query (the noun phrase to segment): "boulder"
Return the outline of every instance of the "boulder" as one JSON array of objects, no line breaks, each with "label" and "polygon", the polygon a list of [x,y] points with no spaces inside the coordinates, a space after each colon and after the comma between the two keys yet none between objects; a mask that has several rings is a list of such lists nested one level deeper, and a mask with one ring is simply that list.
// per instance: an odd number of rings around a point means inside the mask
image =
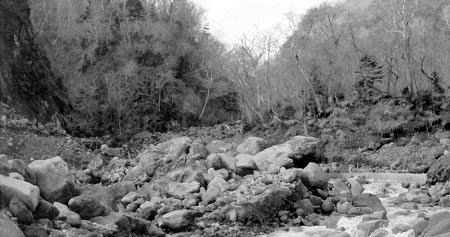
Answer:
[{"label": "boulder", "polygon": [[306,175],[306,177],[301,177],[303,183],[312,188],[327,188],[328,186],[328,179],[322,168],[318,165],[314,163],[310,162],[303,170]]},{"label": "boulder", "polygon": [[220,155],[216,153],[213,153],[209,155],[206,160],[207,160],[207,166],[208,168],[219,169],[224,168],[225,166],[223,163]]},{"label": "boulder", "polygon": [[107,215],[107,210],[105,206],[101,204],[98,200],[90,196],[82,195],[81,196],[77,196],[70,199],[68,203],[69,209],[77,213],[82,217],[80,218],[87,220],[97,216],[102,216]]},{"label": "boulder", "polygon": [[237,172],[236,163],[236,159],[232,156],[226,153],[220,153],[219,155],[221,159],[222,163],[224,165],[223,169],[224,168],[233,172]]},{"label": "boulder", "polygon": [[436,183],[437,182],[445,182],[449,180],[450,178],[450,154],[447,154],[442,156],[436,161],[432,164],[427,173],[427,181],[432,184]]},{"label": "boulder", "polygon": [[372,233],[376,230],[387,226],[388,225],[388,221],[384,220],[375,220],[371,221],[363,222],[357,225],[357,230],[354,236],[357,237],[364,237],[371,236]]},{"label": "boulder", "polygon": [[0,175],[0,195],[3,199],[10,200],[14,197],[16,197],[20,200],[32,211],[34,211],[38,204],[39,199],[40,195],[40,191],[38,187],[27,182]]},{"label": "boulder", "polygon": [[295,165],[297,167],[304,167],[310,162],[318,162],[322,160],[323,156],[323,147],[320,143],[318,139],[311,137],[297,136],[282,144],[273,146],[266,149],[260,152],[255,155],[254,159],[256,166],[259,171],[268,171],[270,167],[272,172],[273,171],[282,167],[289,168]]},{"label": "boulder", "polygon": [[158,210],[162,207],[161,205],[153,201],[146,201],[138,208],[137,213],[138,211],[138,216],[144,219],[151,220],[153,220],[157,214]]},{"label": "boulder", "polygon": [[265,140],[257,137],[249,137],[243,142],[241,144],[237,146],[236,151],[240,154],[245,154],[254,155],[260,152],[265,142]]},{"label": "boulder", "polygon": [[432,224],[430,223],[427,228],[423,231],[423,235],[421,235],[425,237],[444,236],[450,236],[450,218],[446,218],[439,220]]},{"label": "boulder", "polygon": [[375,212],[381,211],[385,211],[385,209],[381,202],[381,201],[376,195],[367,193],[362,193],[364,194],[355,195],[353,198],[353,203],[352,201],[353,206],[358,207],[367,207],[371,209]]},{"label": "boulder", "polygon": [[333,184],[334,191],[340,196],[349,196],[351,193],[350,189],[347,186],[342,180],[338,179],[334,181]]},{"label": "boulder", "polygon": [[235,157],[236,161],[236,165],[237,173],[240,175],[245,175],[252,174],[255,169],[256,171],[256,165],[253,159],[253,157],[252,155],[244,154],[240,154]]},{"label": "boulder", "polygon": [[37,184],[40,188],[42,197],[48,201],[52,202],[56,201],[64,203],[68,201],[73,196],[79,195],[79,190],[76,188],[74,182],[68,179],[69,170],[66,162],[60,157],[55,157],[50,159],[44,160],[36,160],[27,165],[36,178]]},{"label": "boulder", "polygon": [[348,179],[348,181],[350,185],[351,194],[354,196],[359,194],[363,193],[364,190],[362,186],[356,179],[352,178]]},{"label": "boulder", "polygon": [[141,218],[135,217],[122,213],[118,213],[114,212],[107,216],[103,216],[92,218],[90,221],[97,224],[107,226],[116,226],[117,230],[113,236],[128,236],[133,233],[134,234],[144,235],[149,236],[165,236],[165,233],[149,221]]},{"label": "boulder", "polygon": [[72,211],[65,205],[61,203],[57,202],[56,202],[52,204],[57,208],[59,213],[57,217],[59,220],[63,220],[67,222],[70,225],[74,227],[78,227],[81,226],[81,219],[80,215]]},{"label": "boulder", "polygon": [[21,230],[15,223],[8,219],[3,219],[5,218],[0,217],[0,236],[9,237],[25,237],[25,236]]},{"label": "boulder", "polygon": [[37,219],[47,219],[52,220],[56,218],[59,214],[59,213],[58,209],[49,202],[43,199],[40,199],[38,205],[35,210],[34,209],[33,216]]},{"label": "boulder", "polygon": [[423,204],[431,202],[431,198],[428,193],[428,192],[423,190],[417,189],[413,189],[401,194],[398,197],[400,201],[405,202],[413,202],[421,204]]},{"label": "boulder", "polygon": [[168,213],[162,216],[158,221],[160,226],[166,228],[173,230],[181,230],[193,224],[194,222],[195,217],[199,215],[199,213],[194,211],[186,210],[177,210]]},{"label": "boulder", "polygon": [[137,192],[133,191],[127,194],[121,199],[121,203],[125,205],[127,205],[135,201],[139,198],[143,197],[143,195]]},{"label": "boulder", "polygon": [[190,194],[198,192],[200,188],[200,183],[196,181],[192,181],[194,182],[187,183],[183,183],[169,182],[168,187],[167,194],[171,196],[179,199],[183,199]]},{"label": "boulder", "polygon": [[13,197],[10,202],[8,208],[12,215],[17,218],[18,223],[25,224],[31,224],[33,221],[33,216],[31,212],[27,207],[22,201],[15,197]]}]

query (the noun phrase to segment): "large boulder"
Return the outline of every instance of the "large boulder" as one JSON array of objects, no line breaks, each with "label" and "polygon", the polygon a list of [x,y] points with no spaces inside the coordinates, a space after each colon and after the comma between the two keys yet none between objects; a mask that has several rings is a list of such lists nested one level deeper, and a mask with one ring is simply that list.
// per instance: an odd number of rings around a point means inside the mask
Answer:
[{"label": "large boulder", "polygon": [[133,171],[127,175],[126,180],[133,180],[142,173],[144,173],[150,177],[154,176],[157,170],[162,164],[171,162],[175,161],[183,155],[187,157],[192,140],[187,137],[183,137],[179,138],[175,138],[170,140],[151,147],[142,151],[138,154],[137,159],[140,161]]},{"label": "large boulder", "polygon": [[166,228],[168,228],[174,230],[181,230],[193,224],[195,219],[199,214],[198,212],[187,210],[177,210],[168,213],[162,216],[158,221],[160,226]]},{"label": "large boulder", "polygon": [[236,161],[236,166],[237,172],[239,175],[243,175],[252,174],[255,169],[256,169],[256,165],[253,159],[254,159],[253,155],[244,154],[240,154],[235,157]]},{"label": "large boulder", "polygon": [[263,171],[274,170],[278,169],[282,167],[288,168],[294,166],[304,168],[309,162],[318,162],[322,161],[323,157],[323,146],[317,138],[301,136],[297,136],[282,144],[273,146],[266,149],[256,154],[254,158],[254,161],[259,171]]},{"label": "large boulder", "polygon": [[8,202],[14,197],[18,198],[20,200],[32,211],[34,211],[38,204],[39,199],[40,195],[40,191],[38,187],[27,182],[0,175],[0,197]]},{"label": "large boulder", "polygon": [[236,151],[240,154],[245,154],[254,155],[260,152],[265,142],[265,140],[257,137],[249,137],[243,142],[241,144],[237,146]]},{"label": "large boulder", "polygon": [[[18,226],[13,222],[10,220],[0,217],[0,236],[9,237],[25,237],[25,236]],[[0,6],[1,8],[1,4]]]},{"label": "large boulder", "polygon": [[81,216],[82,219],[86,219],[87,220],[94,217],[99,216],[103,216],[108,214],[105,206],[101,204],[98,200],[90,196],[82,195],[70,199],[68,205],[71,210],[77,213]]},{"label": "large boulder", "polygon": [[303,183],[312,188],[327,188],[328,186],[328,178],[321,167],[315,163],[311,162],[302,170],[305,172],[300,172],[301,176],[307,176],[305,177],[301,177]]},{"label": "large boulder", "polygon": [[437,182],[445,182],[449,180],[450,178],[450,154],[449,154],[441,156],[437,161],[436,161],[432,164],[427,173],[427,176],[428,182],[433,184]]},{"label": "large boulder", "polygon": [[358,194],[353,196],[353,206],[358,207],[367,207],[371,209],[375,212],[381,211],[385,211],[385,209],[381,202],[381,201],[376,195],[367,193],[362,193],[364,194]]},{"label": "large boulder", "polygon": [[28,167],[35,176],[43,198],[51,202],[57,201],[60,202],[65,203],[74,196],[79,195],[79,190],[75,186],[74,182],[68,178],[69,172],[68,165],[60,156],[49,159],[43,160],[36,160],[30,163]]}]

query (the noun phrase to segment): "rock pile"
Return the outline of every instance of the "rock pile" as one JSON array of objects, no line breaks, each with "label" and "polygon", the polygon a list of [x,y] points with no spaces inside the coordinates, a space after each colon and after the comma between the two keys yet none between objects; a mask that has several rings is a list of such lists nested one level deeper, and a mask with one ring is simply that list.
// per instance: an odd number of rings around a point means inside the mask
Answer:
[{"label": "rock pile", "polygon": [[[21,232],[26,236],[33,236],[33,232],[45,233],[38,236],[85,236],[96,234],[107,236],[120,236],[131,233],[138,235],[163,236],[167,233],[188,232],[202,236],[241,234],[243,229],[255,227],[254,234],[270,231],[257,226],[276,227],[282,225],[311,225],[320,221],[322,215],[328,215],[335,211],[339,200],[335,191],[331,190],[326,176],[316,162],[323,158],[321,146],[316,138],[297,136],[285,143],[264,149],[265,140],[254,137],[247,138],[242,144],[230,144],[220,141],[204,144],[188,137],[175,138],[157,145],[152,145],[141,151],[135,160],[123,159],[119,150],[102,146],[98,156],[83,170],[72,172],[60,157],[34,161],[27,165],[21,161],[3,159],[1,163],[0,193],[6,216],[2,220],[1,230]],[[12,216],[20,228],[15,225],[7,216]],[[351,186],[351,190],[358,190]]]}]

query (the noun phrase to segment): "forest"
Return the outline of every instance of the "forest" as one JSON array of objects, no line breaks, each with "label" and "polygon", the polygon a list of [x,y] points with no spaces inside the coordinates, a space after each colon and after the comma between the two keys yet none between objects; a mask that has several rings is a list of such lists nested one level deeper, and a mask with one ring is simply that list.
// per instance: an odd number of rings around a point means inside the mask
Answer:
[{"label": "forest", "polygon": [[450,3],[446,0],[421,1],[417,0],[347,0],[332,4],[323,4],[310,10],[299,18],[288,15],[291,23],[286,42],[276,42],[270,33],[254,36],[243,36],[239,45],[228,46],[210,35],[205,18],[205,11],[188,0],[101,0],[37,0],[30,2],[31,18],[38,44],[46,53],[56,76],[61,80],[71,109],[65,116],[66,129],[78,136],[99,136],[110,134],[120,138],[127,138],[142,131],[158,131],[179,130],[193,126],[212,125],[226,121],[241,120],[254,125],[261,124],[274,120],[302,119],[307,116],[320,117],[327,116],[329,109],[340,106],[373,104],[382,99],[391,98],[402,98],[412,104],[419,100],[435,101],[447,95],[450,74]]}]

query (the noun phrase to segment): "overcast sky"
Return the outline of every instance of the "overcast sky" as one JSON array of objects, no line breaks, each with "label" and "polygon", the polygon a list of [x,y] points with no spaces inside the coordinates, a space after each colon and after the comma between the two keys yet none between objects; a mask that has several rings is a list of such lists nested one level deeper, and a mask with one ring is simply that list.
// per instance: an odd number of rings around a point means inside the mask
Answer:
[{"label": "overcast sky", "polygon": [[336,2],[336,0],[192,0],[201,6],[206,10],[206,22],[208,23],[211,33],[222,41],[228,44],[233,44],[238,43],[241,36],[245,33],[250,35],[259,32],[265,32],[270,31],[277,35],[277,37],[283,40],[282,32],[287,30],[289,23],[285,14],[291,12],[301,15],[305,14],[309,8],[319,5],[324,2]]}]

